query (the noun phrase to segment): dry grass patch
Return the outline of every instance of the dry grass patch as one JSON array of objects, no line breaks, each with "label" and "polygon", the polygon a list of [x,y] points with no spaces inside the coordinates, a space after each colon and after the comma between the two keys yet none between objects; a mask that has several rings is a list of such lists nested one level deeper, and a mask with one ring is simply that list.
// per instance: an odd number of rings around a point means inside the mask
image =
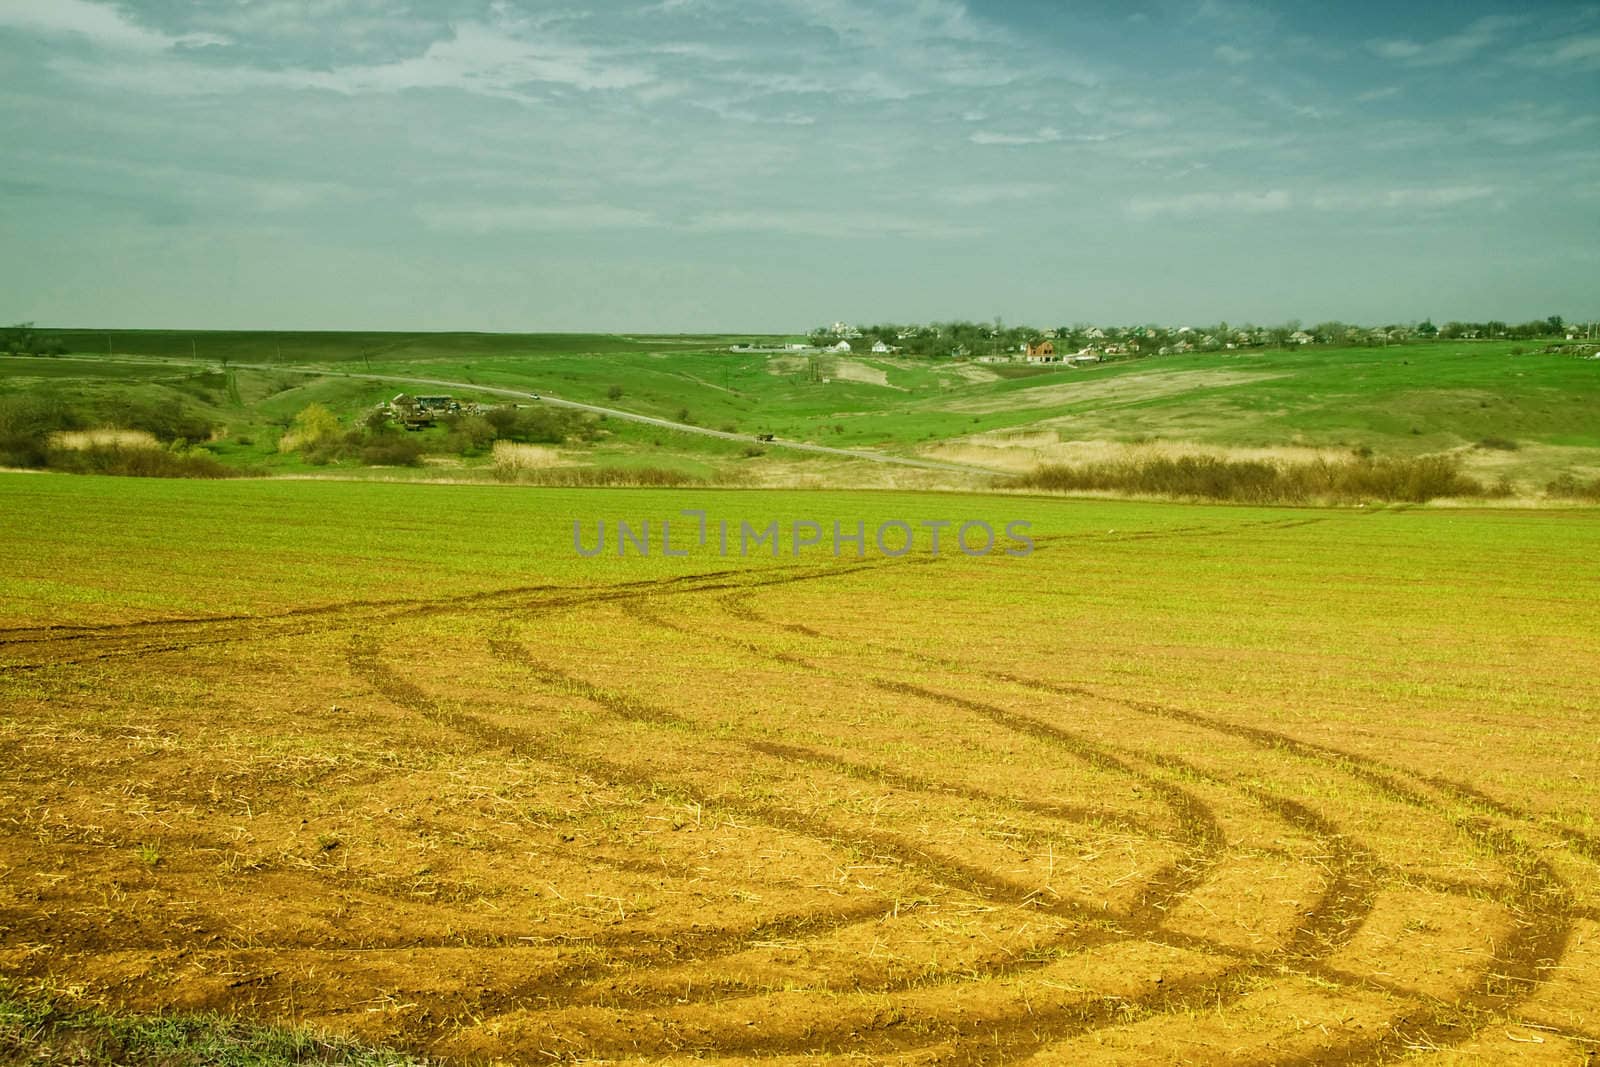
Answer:
[{"label": "dry grass patch", "polygon": [[75,451],[83,451],[93,449],[121,449],[126,450],[149,449],[159,449],[163,446],[154,435],[145,431],[107,428],[78,431],[60,431],[50,435],[49,443],[52,448]]}]

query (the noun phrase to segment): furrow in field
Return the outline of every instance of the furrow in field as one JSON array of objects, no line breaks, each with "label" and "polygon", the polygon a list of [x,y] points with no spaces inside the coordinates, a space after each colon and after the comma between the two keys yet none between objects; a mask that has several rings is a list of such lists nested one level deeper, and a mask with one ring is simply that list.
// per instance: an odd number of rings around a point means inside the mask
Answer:
[{"label": "furrow in field", "polygon": [[[777,828],[821,840],[844,841],[916,871],[933,883],[961,889],[985,900],[1017,905],[1029,904],[1093,922],[1106,918],[1099,910],[1066,902],[1040,901],[1039,889],[954,857],[939,854],[887,833],[858,830],[849,832],[786,807],[717,800],[718,805]],[[691,728],[697,724],[673,712],[618,691],[602,687],[537,660],[524,645],[502,639],[493,639],[489,645],[497,657],[522,667],[543,684],[589,701],[628,721]],[[751,754],[764,754],[757,746],[746,745]]]},{"label": "furrow in field", "polygon": [[[1336,1050],[1322,1046],[1293,1062],[1373,1062],[1395,1055],[1421,1040],[1442,1046],[1468,1039],[1486,1018],[1513,1010],[1548,976],[1563,954],[1571,926],[1570,892],[1548,862],[1506,828],[1453,812],[1423,791],[1400,781],[1397,770],[1370,759],[1297,739],[1288,735],[1146,701],[1123,699],[1081,687],[1027,678],[1011,672],[974,670],[975,674],[1061,696],[1092,697],[1146,714],[1245,740],[1262,749],[1286,753],[1327,770],[1348,774],[1404,807],[1425,811],[1467,835],[1502,864],[1511,877],[1508,890],[1502,894],[1513,921],[1510,931],[1473,986],[1448,1003],[1443,1021],[1404,1028],[1392,1027],[1380,1034],[1349,1039]],[[1460,801],[1473,801],[1509,817],[1517,812],[1508,806],[1496,806],[1475,789],[1432,775],[1425,782]],[[829,638],[813,628],[764,618],[742,598],[725,601],[741,618],[824,641]],[[913,650],[872,643],[877,653],[924,662],[945,669],[970,669],[959,663]]]},{"label": "furrow in field", "polygon": [[[1369,906],[1370,889],[1355,886],[1360,880],[1350,850],[1336,844],[1330,847],[1336,870],[1323,893],[1322,899],[1312,910],[1312,919],[1298,926],[1286,945],[1287,955],[1314,959],[1343,943],[1358,926],[1365,907]],[[922,698],[951,703],[989,718],[997,718],[1007,727],[1066,746],[1078,756],[1105,767],[1127,770],[1123,762],[1098,751],[1063,731],[982,704],[905,685],[872,680],[874,684]],[[1028,1022],[989,1020],[990,1036],[998,1040],[1004,1030],[1010,1055],[1020,1055],[1027,1043],[1020,1032],[1039,1021],[1030,1016]],[[1286,801],[1266,805],[1293,824],[1326,835],[1326,828],[1315,815]],[[1144,894],[1140,907],[1154,915],[1162,912],[1176,893],[1159,884]],[[775,1038],[741,1043],[736,1048],[747,1054],[776,1055],[785,1049],[784,1041]],[[1219,981],[1234,981],[1256,967],[1269,974],[1267,966],[1255,964],[1238,969],[1231,979],[1211,977],[1196,986],[1209,998]],[[785,655],[774,657],[775,661],[816,671],[822,669],[797,656]],[[1180,797],[1179,804],[1193,822],[1197,802]],[[759,644],[728,637],[727,642],[747,650],[761,651]],[[629,608],[632,615],[649,620],[651,614],[635,605]],[[725,1053],[731,1050],[725,1040],[713,1046]],[[695,629],[689,632],[696,637],[709,636]],[[1163,781],[1153,788],[1170,789]],[[1173,997],[1171,989],[1162,995]]]},{"label": "furrow in field", "polygon": [[313,635],[447,614],[502,613],[597,605],[655,594],[665,590],[716,592],[841,577],[857,571],[922,561],[878,561],[827,566],[775,566],[757,571],[730,570],[620,584],[599,588],[535,586],[450,598],[380,602],[352,602],[320,608],[254,616],[159,621],[82,629],[60,635],[41,630],[0,639],[0,671],[36,670],[113,659],[186,651],[193,648]]},{"label": "furrow in field", "polygon": [[[412,684],[399,679],[378,661],[375,643],[359,637],[352,647],[351,665],[387,696],[429,718],[489,744],[518,753],[558,761],[565,759],[588,774],[605,781],[641,781],[641,771],[591,758],[566,755],[521,733],[442,706]],[[955,865],[883,834],[849,833],[789,809],[731,803],[724,798],[704,797],[704,801],[733,814],[823,842],[854,847],[907,868],[934,882],[955,882],[963,891],[984,894],[988,882],[998,881],[989,872]],[[479,1000],[480,1011],[499,1005],[509,1011],[536,999],[571,999],[574,979],[568,974],[557,981],[540,980],[537,984],[516,986]],[[882,923],[893,902],[880,900],[864,912],[858,908],[826,910],[808,918],[803,932],[808,939],[832,934],[872,916]],[[749,938],[716,945],[698,945],[693,937],[680,946],[669,940],[656,942],[671,951],[655,964],[674,965],[687,948],[699,961],[730,956],[749,948]],[[612,706],[637,722],[671,722],[669,714],[610,698]],[[1090,931],[1083,938],[1085,944],[1099,944],[1115,937],[1108,930]],[[675,991],[667,998],[645,996],[644,1002],[685,1002],[685,997]],[[653,962],[647,958],[628,961],[634,971],[649,971]],[[1031,892],[1024,887],[1013,887],[1009,896],[1020,902]],[[671,783],[677,795],[696,795],[680,783]],[[590,981],[601,974],[585,970],[578,977]]]}]

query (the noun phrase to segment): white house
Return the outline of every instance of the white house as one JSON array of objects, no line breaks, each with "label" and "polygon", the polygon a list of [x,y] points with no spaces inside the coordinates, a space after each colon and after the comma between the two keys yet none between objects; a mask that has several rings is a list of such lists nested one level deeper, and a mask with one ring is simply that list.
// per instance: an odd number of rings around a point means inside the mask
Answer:
[{"label": "white house", "polygon": [[871,351],[876,354],[887,354],[896,351],[879,338],[872,346]]},{"label": "white house", "polygon": [[848,341],[841,340],[836,344],[827,349],[834,352],[853,352],[852,347]]},{"label": "white house", "polygon": [[1311,343],[1314,339],[1311,335],[1302,330],[1294,332],[1289,339],[1292,343],[1303,345]]}]

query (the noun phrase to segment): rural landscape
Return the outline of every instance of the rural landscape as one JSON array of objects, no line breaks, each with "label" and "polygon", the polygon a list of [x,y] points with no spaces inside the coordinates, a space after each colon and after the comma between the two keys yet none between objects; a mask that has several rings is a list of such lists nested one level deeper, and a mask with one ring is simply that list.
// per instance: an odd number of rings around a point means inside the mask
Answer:
[{"label": "rural landscape", "polygon": [[0,1067],[691,1067],[1600,1067],[1600,109],[1600,5],[1576,0],[1323,5],[1257,0],[0,0]]},{"label": "rural landscape", "polygon": [[[1600,750],[1595,728],[1600,365],[1561,338],[1251,349],[1062,366],[729,352],[749,339],[115,334],[99,355],[68,331],[63,354],[2,356],[10,449],[26,445],[22,415],[54,412],[37,470],[0,474],[11,566],[3,578],[3,1038],[25,1062],[460,1062],[812,1062],[837,1056],[898,1063],[1588,1063],[1600,1049]],[[399,381],[463,383],[427,427],[390,418]],[[1316,468],[1400,477],[1329,487],[1268,478]],[[1192,485],[1075,487],[1093,472],[1203,479]],[[965,526],[1018,524],[1029,541],[982,552]],[[418,444],[411,460],[370,463],[372,445]],[[497,431],[474,449],[457,446],[470,419]],[[777,533],[729,550],[728,525]],[[319,458],[310,409],[331,425]]]}]

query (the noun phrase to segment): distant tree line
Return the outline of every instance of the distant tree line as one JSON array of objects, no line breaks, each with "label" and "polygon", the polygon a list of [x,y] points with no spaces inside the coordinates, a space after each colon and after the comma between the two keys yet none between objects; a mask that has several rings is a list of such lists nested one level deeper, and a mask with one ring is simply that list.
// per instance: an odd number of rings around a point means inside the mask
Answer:
[{"label": "distant tree line", "polygon": [[55,356],[64,354],[67,350],[63,341],[58,337],[42,333],[34,328],[33,323],[21,323],[0,329],[0,352],[15,356]]},{"label": "distant tree line", "polygon": [[878,323],[860,326],[836,325],[816,328],[807,335],[810,345],[828,348],[846,340],[855,351],[868,351],[878,343],[911,356],[968,357],[1019,353],[1027,346],[1051,341],[1059,353],[1094,349],[1115,356],[1131,357],[1178,351],[1211,351],[1248,348],[1283,348],[1314,344],[1349,346],[1379,346],[1437,339],[1503,339],[1524,340],[1564,336],[1567,326],[1562,316],[1556,315],[1513,325],[1496,319],[1484,322],[1448,322],[1438,327],[1430,320],[1367,326],[1331,320],[1304,327],[1297,318],[1275,325],[1217,323],[1175,326],[1152,324],[1105,326],[1081,323],[1042,328],[1034,326],[960,320],[922,324]]}]

